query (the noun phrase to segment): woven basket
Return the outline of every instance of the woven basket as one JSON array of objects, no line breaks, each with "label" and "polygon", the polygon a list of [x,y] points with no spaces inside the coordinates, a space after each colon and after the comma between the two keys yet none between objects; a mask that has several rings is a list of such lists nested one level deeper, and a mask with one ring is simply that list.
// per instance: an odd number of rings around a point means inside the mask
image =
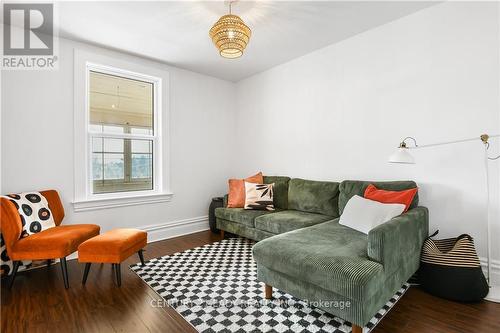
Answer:
[{"label": "woven basket", "polygon": [[481,268],[480,262],[475,249],[473,239],[470,235],[464,234],[456,238],[451,238],[438,240],[432,239],[438,232],[436,232],[425,240],[422,248],[420,269],[418,275],[422,288],[431,294],[444,298],[456,301],[469,302],[478,301],[482,299],[488,294],[489,288]]}]

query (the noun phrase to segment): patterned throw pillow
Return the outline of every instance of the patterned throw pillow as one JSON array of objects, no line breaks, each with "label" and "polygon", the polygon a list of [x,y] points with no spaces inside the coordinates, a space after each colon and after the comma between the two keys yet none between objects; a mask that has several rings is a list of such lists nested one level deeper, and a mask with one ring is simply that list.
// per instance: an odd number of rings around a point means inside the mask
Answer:
[{"label": "patterned throw pillow", "polygon": [[274,211],[273,198],[273,190],[274,184],[257,184],[253,183],[245,182],[245,192],[246,196],[244,209],[263,210]]},{"label": "patterned throw pillow", "polygon": [[46,198],[40,192],[24,192],[26,193],[10,194],[6,196],[15,206],[18,210],[22,224],[22,230],[21,239],[30,235],[55,226],[55,223]]},{"label": "patterned throw pillow", "polygon": [[[26,193],[10,194],[4,197],[11,201],[18,211],[22,225],[22,230],[20,238],[28,237],[29,235],[34,234],[55,226],[55,223],[46,198],[40,192],[24,192]],[[0,251],[1,255],[0,266],[1,270],[1,274],[10,274],[13,265],[7,253],[5,243],[3,237],[0,232],[1,244]],[[19,270],[23,270],[32,267],[32,261],[24,260]]]}]

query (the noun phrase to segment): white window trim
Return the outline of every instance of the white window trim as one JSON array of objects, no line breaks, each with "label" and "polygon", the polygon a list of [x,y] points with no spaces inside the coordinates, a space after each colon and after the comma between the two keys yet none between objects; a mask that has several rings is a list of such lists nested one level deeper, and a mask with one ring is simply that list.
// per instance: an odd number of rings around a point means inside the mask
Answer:
[{"label": "white window trim", "polygon": [[[74,155],[75,169],[75,195],[73,203],[75,212],[101,209],[170,201],[173,195],[168,189],[169,181],[167,164],[169,160],[168,140],[167,136],[168,112],[168,104],[164,96],[168,96],[168,73],[165,71],[129,63],[99,55],[92,54],[75,49],[74,123],[75,137],[75,151]],[[125,77],[153,83],[154,89],[154,136],[144,136],[145,139],[153,140],[153,190],[106,193],[92,194],[92,180],[91,139],[95,133],[89,132],[89,106],[88,102],[89,86],[89,71],[95,71],[107,74]],[[113,137],[113,133],[98,136]],[[131,135],[130,138],[140,138],[140,135]]]},{"label": "white window trim", "polygon": [[136,191],[135,196],[122,196],[114,198],[110,197],[96,199],[75,201],[73,203],[75,213],[76,212],[87,211],[101,209],[123,207],[137,205],[157,203],[167,202],[171,201],[173,194],[171,193],[164,193],[156,194],[150,193],[152,191],[147,191],[148,193],[137,193],[143,191]]}]

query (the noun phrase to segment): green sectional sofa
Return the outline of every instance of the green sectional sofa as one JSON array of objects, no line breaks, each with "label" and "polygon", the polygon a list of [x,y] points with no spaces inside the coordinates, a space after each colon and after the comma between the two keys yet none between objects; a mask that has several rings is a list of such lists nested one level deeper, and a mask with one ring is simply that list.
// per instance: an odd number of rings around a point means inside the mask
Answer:
[{"label": "green sectional sofa", "polygon": [[[331,182],[315,181],[282,177],[264,177],[265,183],[275,183],[274,203],[277,208],[275,212],[255,211],[233,208],[216,208],[217,228],[228,232],[259,241],[253,248],[253,254],[256,261],[258,278],[266,284],[266,290],[275,287],[307,301],[313,302],[326,311],[353,323],[353,331],[359,331],[374,315],[417,270],[419,266],[421,245],[428,234],[428,210],[424,207],[418,207],[418,193],[407,212],[371,230],[368,235],[339,224],[339,217],[348,201],[354,195],[362,196],[367,186],[372,183],[378,188],[388,190],[403,190],[417,187],[414,181],[378,182],[356,181]],[[341,304],[350,306],[334,306]]]}]

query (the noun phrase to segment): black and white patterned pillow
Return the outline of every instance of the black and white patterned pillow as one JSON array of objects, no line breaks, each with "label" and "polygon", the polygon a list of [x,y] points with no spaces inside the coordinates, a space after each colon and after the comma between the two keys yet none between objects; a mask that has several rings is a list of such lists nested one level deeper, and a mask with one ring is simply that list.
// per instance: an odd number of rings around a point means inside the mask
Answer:
[{"label": "black and white patterned pillow", "polygon": [[[24,192],[26,193],[14,194],[10,194],[4,197],[11,201],[17,209],[19,213],[22,225],[21,238],[34,234],[55,226],[55,223],[46,198],[40,192]],[[12,262],[8,256],[3,236],[0,233],[1,243],[1,269],[3,274],[10,274],[12,267]],[[31,261],[23,261],[23,263],[19,270],[25,269],[31,266]]]},{"label": "black and white patterned pillow", "polygon": [[257,184],[253,183],[245,182],[245,204],[244,209],[263,210],[274,211],[273,196],[273,190],[274,184]]}]

